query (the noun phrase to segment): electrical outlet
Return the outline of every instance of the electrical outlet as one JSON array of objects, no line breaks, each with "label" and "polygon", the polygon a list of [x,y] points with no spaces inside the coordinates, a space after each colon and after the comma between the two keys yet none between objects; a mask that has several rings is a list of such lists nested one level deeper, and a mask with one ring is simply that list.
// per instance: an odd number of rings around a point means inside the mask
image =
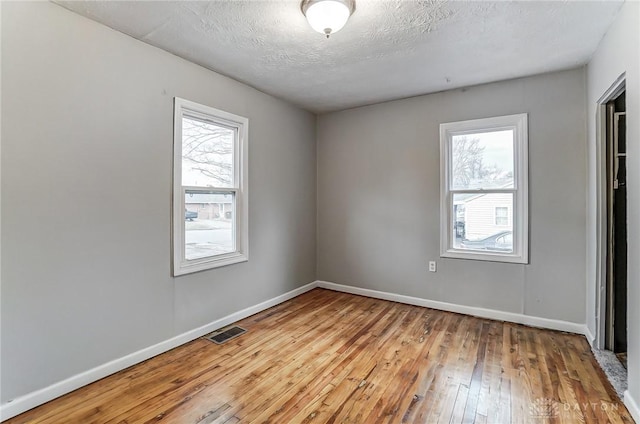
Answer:
[{"label": "electrical outlet", "polygon": [[432,272],[436,272],[436,261],[429,261],[429,271]]}]

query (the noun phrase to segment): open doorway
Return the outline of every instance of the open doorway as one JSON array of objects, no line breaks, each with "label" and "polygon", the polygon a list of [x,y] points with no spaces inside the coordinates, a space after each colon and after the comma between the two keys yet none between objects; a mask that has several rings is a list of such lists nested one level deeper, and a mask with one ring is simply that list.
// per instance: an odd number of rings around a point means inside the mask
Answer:
[{"label": "open doorway", "polygon": [[605,348],[614,352],[626,369],[627,336],[627,223],[626,144],[626,99],[625,90],[623,89],[606,102],[606,204],[606,298],[605,333]]}]

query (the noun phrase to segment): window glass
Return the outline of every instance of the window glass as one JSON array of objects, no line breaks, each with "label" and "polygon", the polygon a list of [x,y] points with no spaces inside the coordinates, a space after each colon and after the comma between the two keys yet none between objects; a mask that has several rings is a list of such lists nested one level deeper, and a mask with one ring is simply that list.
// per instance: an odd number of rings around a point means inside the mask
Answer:
[{"label": "window glass", "polygon": [[182,122],[182,186],[211,187],[234,187],[234,171],[233,167],[234,161],[234,144],[235,130],[231,128],[190,117],[183,117]]},{"label": "window glass", "polygon": [[[493,193],[471,194],[453,194],[455,223],[454,224],[453,245],[456,249],[469,250],[487,250],[507,252],[513,252],[513,244],[510,237],[508,243],[503,236],[510,235],[513,230],[512,226],[507,221],[503,224],[498,222],[497,216],[493,216],[497,210],[508,210],[513,203],[513,193]],[[497,204],[510,206],[496,206]]]},{"label": "window glass", "polygon": [[475,189],[510,188],[514,187],[513,136],[513,130],[482,132],[451,136],[451,188],[455,190],[466,189]]},{"label": "window glass", "polygon": [[509,219],[508,213],[509,209],[508,207],[496,207],[495,210],[495,224],[499,226],[504,226],[508,225]]},{"label": "window glass", "polygon": [[191,260],[230,253],[236,250],[234,237],[235,219],[235,193],[226,193],[204,192],[187,190],[185,198],[185,260]]}]

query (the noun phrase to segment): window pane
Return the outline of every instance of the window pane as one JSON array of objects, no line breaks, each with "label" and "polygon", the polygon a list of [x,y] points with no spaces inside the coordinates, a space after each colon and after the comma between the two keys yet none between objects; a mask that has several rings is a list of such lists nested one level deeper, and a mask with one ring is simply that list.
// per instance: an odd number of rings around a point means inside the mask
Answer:
[{"label": "window pane", "polygon": [[453,136],[451,142],[451,189],[473,189],[510,188],[514,188],[513,141],[513,129],[504,131],[488,132],[474,134],[458,135]]},{"label": "window pane", "polygon": [[202,192],[187,190],[185,198],[185,259],[192,260],[228,253],[236,252],[234,237],[235,217],[235,195],[231,193]]},{"label": "window pane", "polygon": [[505,253],[513,253],[513,193],[490,193],[488,194],[453,194],[454,210],[453,247],[457,249],[491,251]]},{"label": "window pane", "polygon": [[509,211],[508,207],[504,207],[500,206],[495,208],[495,224],[498,226],[504,226],[508,225],[509,221]]},{"label": "window pane", "polygon": [[234,187],[233,157],[235,133],[234,129],[188,117],[183,117],[182,122],[182,186],[212,187]]}]

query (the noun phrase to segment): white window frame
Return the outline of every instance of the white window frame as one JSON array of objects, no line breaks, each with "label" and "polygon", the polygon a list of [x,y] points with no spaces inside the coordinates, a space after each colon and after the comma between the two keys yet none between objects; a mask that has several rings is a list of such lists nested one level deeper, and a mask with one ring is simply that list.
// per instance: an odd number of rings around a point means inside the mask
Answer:
[{"label": "white window frame", "polygon": [[[190,101],[176,97],[174,101],[174,141],[173,164],[173,197],[172,219],[173,275],[177,276],[247,261],[248,255],[248,119],[243,117]],[[234,178],[235,184],[231,187],[195,187],[182,185],[182,121],[185,116],[195,118],[234,129],[236,135],[234,139]],[[199,191],[203,193],[231,193],[235,196],[234,227],[235,252],[190,260],[185,259],[185,199],[186,191]]]},{"label": "white window frame", "polygon": [[[447,123],[440,124],[440,179],[441,183],[440,198],[441,211],[440,228],[440,237],[441,257],[527,264],[528,260],[528,238],[529,234],[528,213],[528,115],[524,113],[511,115]],[[467,189],[463,190],[451,189],[451,146],[453,136],[499,131],[504,130],[513,130],[514,138],[514,187],[506,189]],[[496,193],[508,193],[513,195],[512,223],[513,227],[513,253],[468,250],[454,247],[455,235],[453,209],[453,195],[463,193],[487,194]]]}]

